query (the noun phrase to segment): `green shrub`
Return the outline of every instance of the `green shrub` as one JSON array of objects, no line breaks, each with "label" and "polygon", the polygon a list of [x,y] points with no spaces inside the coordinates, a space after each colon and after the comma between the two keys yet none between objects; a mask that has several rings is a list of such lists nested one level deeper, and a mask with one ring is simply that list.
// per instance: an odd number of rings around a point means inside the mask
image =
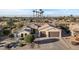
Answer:
[{"label": "green shrub", "polygon": [[24,38],[24,39],[26,43],[32,43],[33,42],[35,38],[34,35],[30,34],[28,35]]},{"label": "green shrub", "polygon": [[2,33],[4,32],[0,31],[0,36],[4,34]]},{"label": "green shrub", "polygon": [[24,40],[24,38],[20,38],[20,40]]},{"label": "green shrub", "polygon": [[3,30],[3,34],[5,35],[9,35],[10,34],[10,30]]},{"label": "green shrub", "polygon": [[26,45],[27,44],[25,44],[21,42],[17,45],[21,47],[22,47]]},{"label": "green shrub", "polygon": [[12,38],[14,37],[14,34],[10,34],[9,37]]}]

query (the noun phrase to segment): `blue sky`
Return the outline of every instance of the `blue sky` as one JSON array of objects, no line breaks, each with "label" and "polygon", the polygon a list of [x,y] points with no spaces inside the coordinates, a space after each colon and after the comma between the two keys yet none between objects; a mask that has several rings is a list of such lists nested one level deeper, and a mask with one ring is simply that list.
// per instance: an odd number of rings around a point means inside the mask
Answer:
[{"label": "blue sky", "polygon": [[[71,14],[75,16],[79,16],[79,9],[43,9],[44,11],[44,15],[47,16],[66,16],[71,15]],[[0,16],[32,16],[33,13],[32,12],[33,9],[0,9]]]}]

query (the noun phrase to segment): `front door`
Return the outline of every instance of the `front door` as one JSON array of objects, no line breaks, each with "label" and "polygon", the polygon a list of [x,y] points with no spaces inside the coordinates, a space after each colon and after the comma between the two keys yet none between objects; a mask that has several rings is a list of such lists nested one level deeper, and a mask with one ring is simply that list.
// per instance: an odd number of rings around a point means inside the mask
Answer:
[{"label": "front door", "polygon": [[41,31],[40,33],[40,37],[46,37],[46,32],[45,31]]}]

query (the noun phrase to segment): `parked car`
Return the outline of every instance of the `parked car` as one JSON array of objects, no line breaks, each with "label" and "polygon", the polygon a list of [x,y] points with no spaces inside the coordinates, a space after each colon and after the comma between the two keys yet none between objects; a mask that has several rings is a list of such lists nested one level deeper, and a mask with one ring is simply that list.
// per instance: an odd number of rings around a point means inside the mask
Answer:
[{"label": "parked car", "polygon": [[12,42],[7,44],[6,44],[5,48],[10,49],[12,48],[16,48],[17,47],[17,43],[16,42]]}]

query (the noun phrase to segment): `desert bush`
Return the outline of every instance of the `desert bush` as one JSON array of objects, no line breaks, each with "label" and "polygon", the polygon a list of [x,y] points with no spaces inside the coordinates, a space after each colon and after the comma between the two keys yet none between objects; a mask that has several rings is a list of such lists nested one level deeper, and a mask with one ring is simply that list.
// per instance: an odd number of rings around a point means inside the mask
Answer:
[{"label": "desert bush", "polygon": [[30,34],[28,35],[24,38],[24,39],[26,43],[32,43],[33,42],[35,38],[34,35]]},{"label": "desert bush", "polygon": [[12,32],[9,30],[5,30],[4,28],[3,33],[4,35],[8,35]]}]

